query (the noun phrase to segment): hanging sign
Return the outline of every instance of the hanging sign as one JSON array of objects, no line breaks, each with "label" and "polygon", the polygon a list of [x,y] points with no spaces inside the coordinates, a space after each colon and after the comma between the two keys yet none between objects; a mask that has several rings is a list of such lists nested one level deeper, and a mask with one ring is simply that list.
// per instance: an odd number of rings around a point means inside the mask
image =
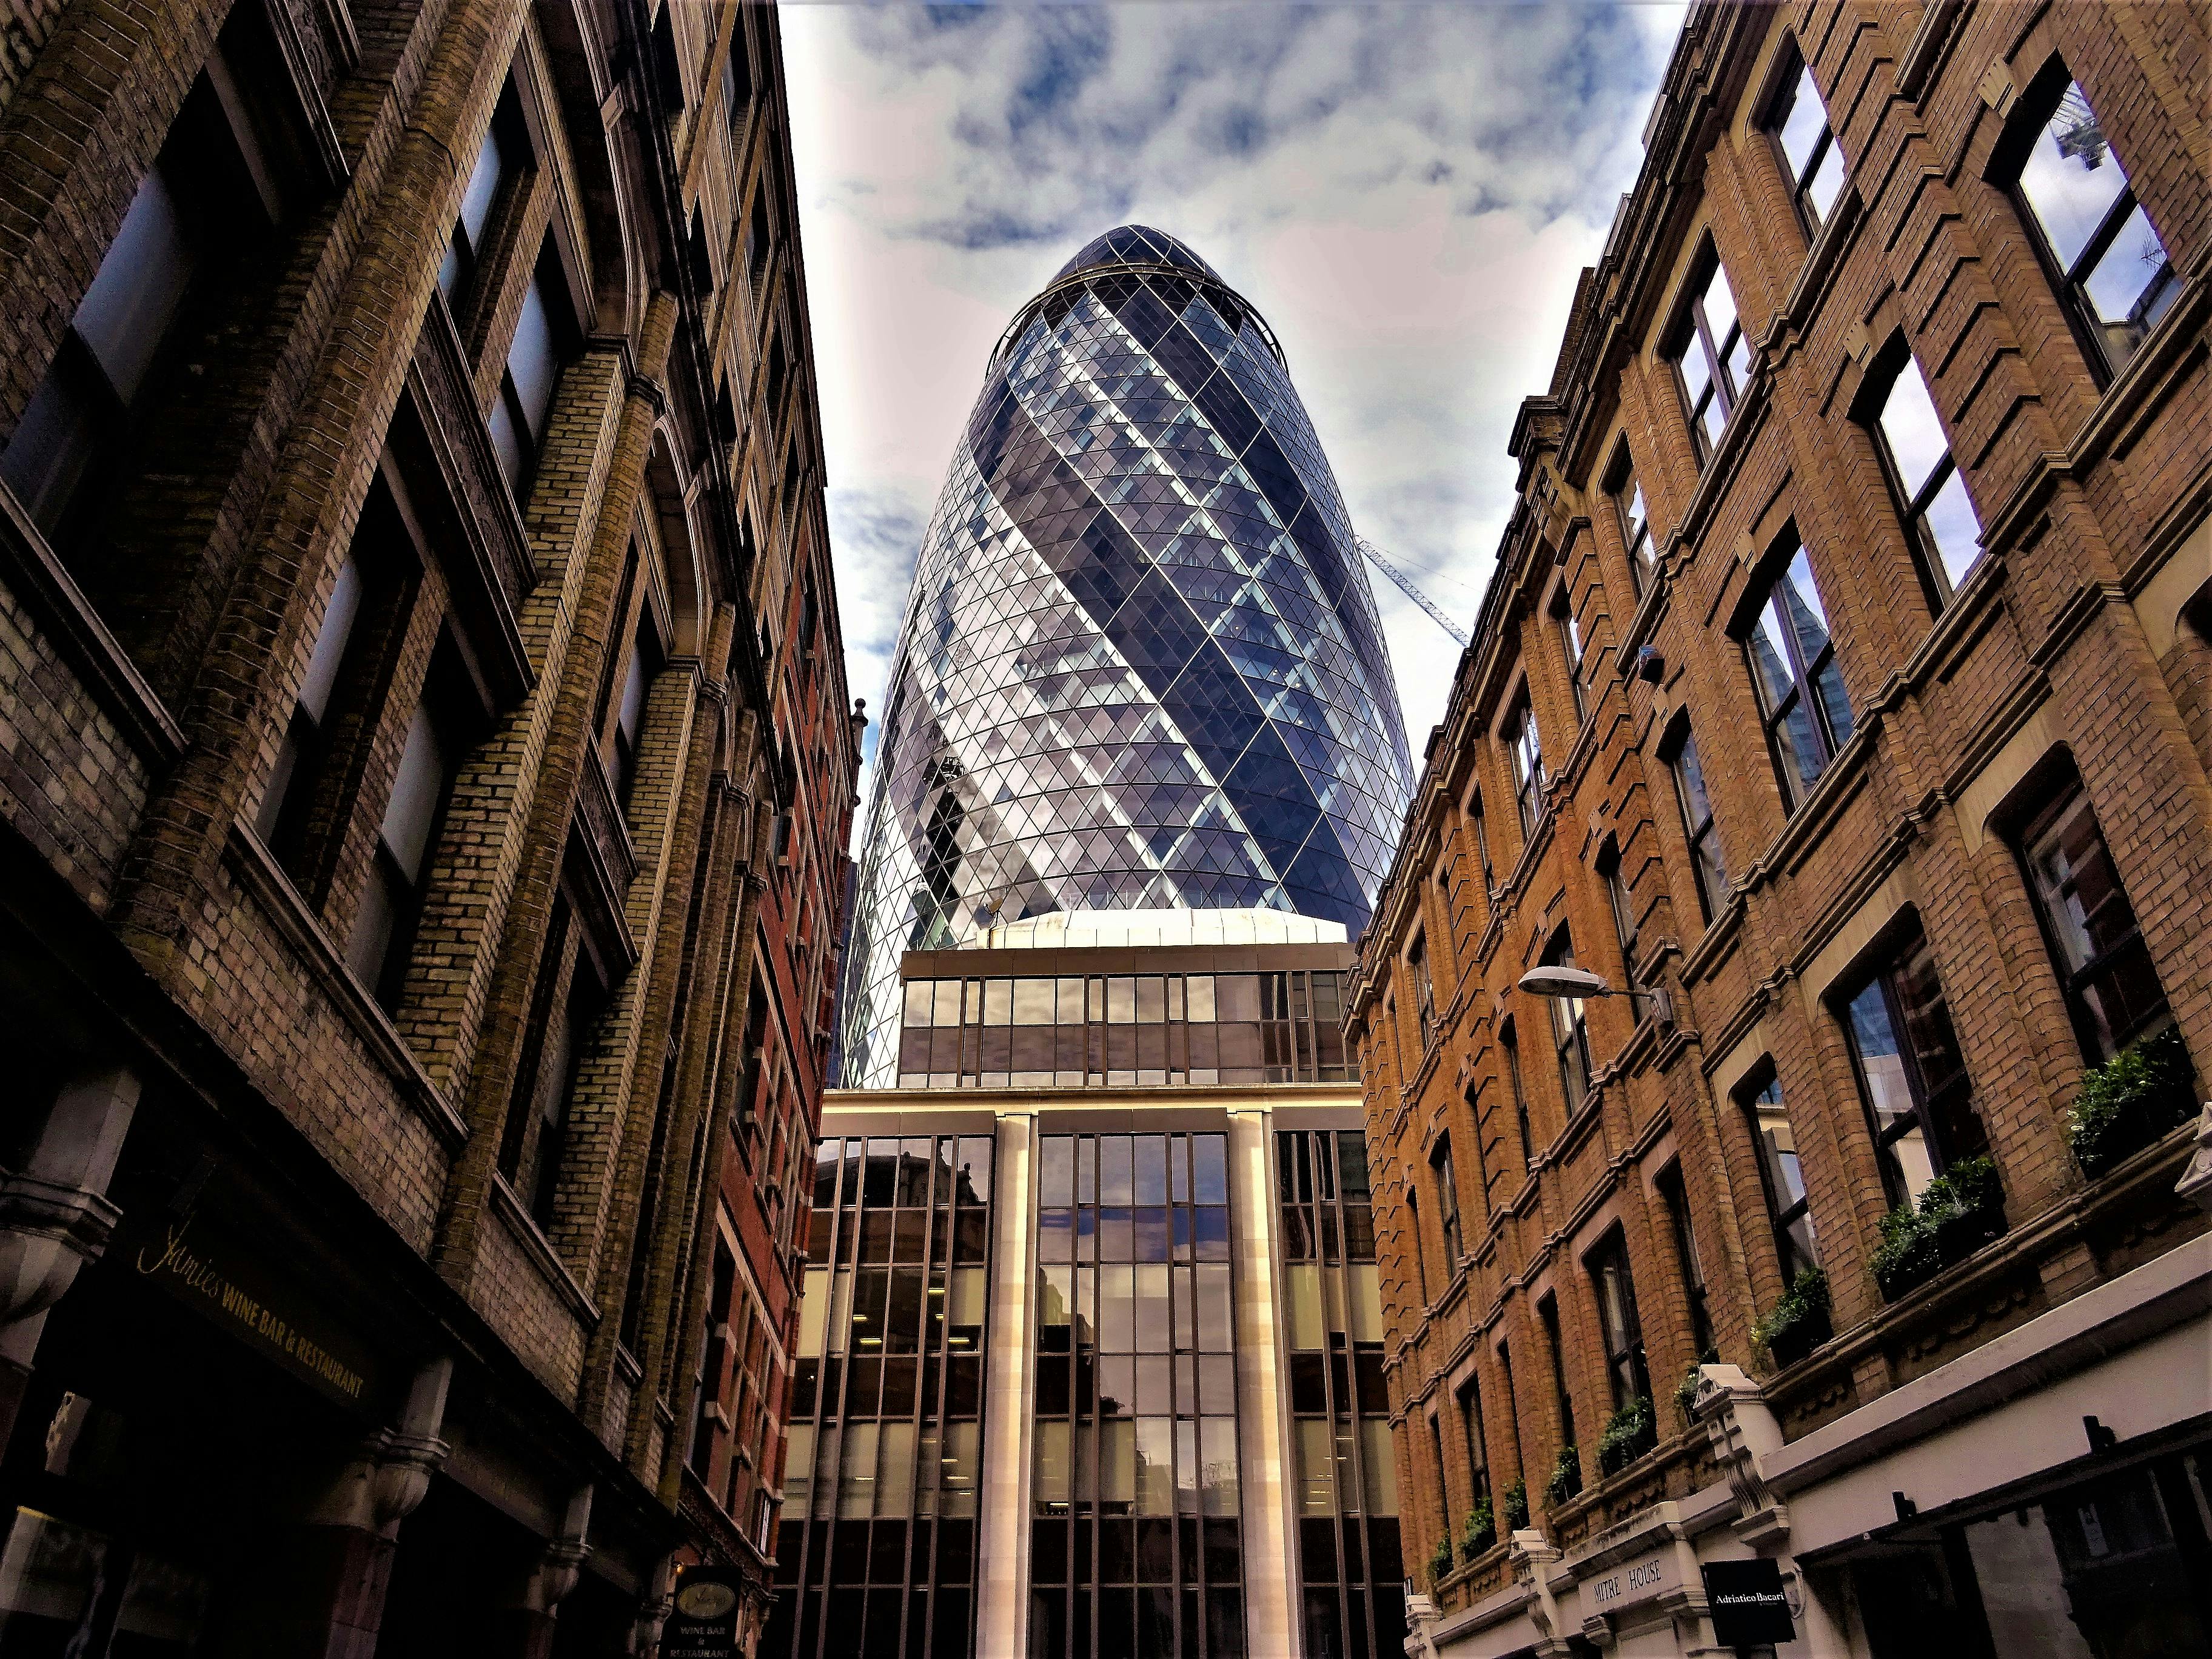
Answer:
[{"label": "hanging sign", "polygon": [[659,1650],[662,1659],[738,1659],[738,1626],[743,1602],[740,1577],[737,1569],[713,1565],[695,1565],[680,1569],[670,1616],[664,1626]]},{"label": "hanging sign", "polygon": [[1796,1632],[1777,1560],[1765,1558],[1706,1563],[1701,1570],[1717,1644],[1735,1648],[1776,1644],[1795,1640]]}]

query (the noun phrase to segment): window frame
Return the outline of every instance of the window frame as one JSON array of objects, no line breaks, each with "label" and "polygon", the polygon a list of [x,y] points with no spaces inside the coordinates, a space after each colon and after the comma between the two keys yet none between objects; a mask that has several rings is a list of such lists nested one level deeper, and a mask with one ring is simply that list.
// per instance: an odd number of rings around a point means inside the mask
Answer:
[{"label": "window frame", "polygon": [[[1885,356],[1894,361],[1882,365],[1862,385],[1857,422],[1869,437],[1931,611],[1939,615],[1984,561],[1982,516],[1957,461],[1950,428],[1914,355],[1901,337]],[[1921,391],[1945,437],[1945,453],[1916,489],[1908,484],[1882,419],[1906,374],[1916,375]],[[1955,476],[1974,520],[1977,532],[1973,552],[1954,577],[1942,545],[1929,526],[1929,515]]]},{"label": "window frame", "polygon": [[1568,583],[1562,578],[1556,586],[1548,608],[1562,654],[1573,709],[1578,727],[1589,717],[1583,678],[1586,653]]},{"label": "window frame", "polygon": [[1447,1264],[1450,1278],[1456,1279],[1467,1255],[1449,1132],[1439,1135],[1426,1157],[1437,1188],[1440,1233],[1447,1249]]},{"label": "window frame", "polygon": [[[1588,1027],[1586,1002],[1581,998],[1545,998],[1567,1119],[1571,1120],[1590,1099],[1594,1072]],[[1543,954],[1541,965],[1571,969],[1576,966],[1571,929],[1564,925],[1554,933]]]},{"label": "window frame", "polygon": [[[1742,610],[1748,618],[1738,640],[1786,813],[1794,814],[1811,793],[1851,734],[1836,732],[1832,709],[1820,684],[1823,674],[1832,674],[1847,718],[1851,717],[1848,692],[1843,684],[1838,652],[1809,552],[1792,526],[1768,558],[1761,580],[1747,598]],[[1798,593],[1800,604],[1808,603],[1823,629],[1824,643],[1808,662],[1804,642],[1785,611],[1778,617],[1775,629],[1765,627],[1768,617],[1781,605],[1784,588]],[[1791,684],[1789,691],[1777,699],[1759,665],[1754,644],[1763,634],[1777,633]],[[1793,777],[1786,758],[1796,747],[1782,735],[1798,709],[1807,711],[1802,729],[1810,740],[1812,775]],[[1812,591],[1807,596],[1793,578],[1801,561]]]},{"label": "window frame", "polygon": [[1413,981],[1417,1023],[1423,1056],[1432,1047],[1440,1033],[1432,975],[1428,958],[1425,930],[1416,933],[1407,949],[1404,961],[1408,975]]},{"label": "window frame", "polygon": [[[1830,111],[1799,46],[1792,40],[1787,49],[1784,66],[1779,66],[1759,125],[1767,137],[1808,243],[1815,239],[1830,221],[1851,179],[1849,162],[1833,128]],[[1802,167],[1792,161],[1783,140],[1783,130],[1796,102],[1809,92],[1820,111],[1820,131]],[[1829,155],[1832,154],[1841,169],[1828,211],[1823,213],[1812,198],[1813,188]]]},{"label": "window frame", "polygon": [[[1729,348],[1740,340],[1747,355],[1753,351],[1732,285],[1716,249],[1709,242],[1698,266],[1703,273],[1690,282],[1672,333],[1672,345],[1662,354],[1670,366],[1700,471],[1709,465],[1723,442],[1747,392],[1756,359],[1747,372],[1745,386],[1736,386],[1729,363]],[[1735,317],[1718,341],[1713,338],[1708,312],[1709,295],[1716,280],[1726,289]],[[1692,349],[1699,352],[1709,375],[1705,398],[1693,397],[1683,365]],[[1703,416],[1710,401],[1717,401],[1722,417],[1718,431],[1708,432]]]},{"label": "window frame", "polygon": [[[1752,1139],[1778,1268],[1785,1288],[1804,1271],[1820,1268],[1817,1230],[1811,1217],[1809,1187],[1803,1178],[1803,1158],[1797,1144],[1797,1133],[1771,1057],[1765,1055],[1731,1093]],[[1763,1109],[1770,1107],[1789,1131],[1791,1145],[1786,1152],[1774,1146],[1762,1123]],[[1776,1161],[1785,1155],[1796,1165],[1798,1195],[1784,1203],[1784,1176]],[[1794,1231],[1801,1221],[1804,1231],[1801,1240]]]},{"label": "window frame", "polygon": [[1651,1390],[1648,1361],[1624,1227],[1616,1223],[1583,1258],[1583,1266],[1590,1281],[1614,1409],[1620,1410],[1637,1399],[1650,1399]]},{"label": "window frame", "polygon": [[1605,492],[1613,504],[1616,524],[1627,560],[1633,591],[1640,597],[1649,591],[1657,570],[1657,554],[1648,499],[1643,489],[1632,450],[1624,438],[1608,472]]},{"label": "window frame", "polygon": [[1470,1507],[1488,1498],[1491,1492],[1479,1374],[1471,1369],[1467,1377],[1452,1389],[1452,1396],[1460,1418],[1462,1432],[1469,1461]]},{"label": "window frame", "polygon": [[[1949,1010],[1932,947],[1917,921],[1880,951],[1876,965],[1849,982],[1855,988],[1834,999],[1869,1132],[1889,1202],[1893,1206],[1917,1200],[1919,1194],[1893,1148],[1917,1130],[1931,1178],[1960,1161],[1986,1150],[1987,1134],[1973,1107],[1974,1085]],[[1881,1121],[1873,1085],[1851,1011],[1869,993],[1880,996],[1911,1109],[1885,1127]],[[1932,980],[1958,1072],[1931,1088],[1920,1056],[1937,1034],[1929,1014],[1916,1015],[1899,981],[1917,968]],[[1954,1141],[1942,1120],[1954,1112],[1963,1113],[1976,1133]]]},{"label": "window frame", "polygon": [[[1693,884],[1705,926],[1711,927],[1725,898],[1728,882],[1726,862],[1709,789],[1705,786],[1692,725],[1686,719],[1679,721],[1662,757],[1671,777],[1691,865]],[[1691,796],[1690,774],[1694,774],[1696,792],[1705,801],[1702,823],[1696,818]]]},{"label": "window frame", "polygon": [[[2172,254],[2111,139],[2106,136],[2094,102],[2063,60],[2054,57],[2043,69],[2008,120],[1993,180],[2010,201],[2099,389],[2103,389],[2124,369],[2179,297],[2182,283]],[[2076,92],[2111,160],[2127,180],[2070,265],[2063,263],[2026,186],[2026,167],[2035,148],[2045,141],[2069,92]],[[2139,325],[2124,321],[2115,328],[2141,328],[2124,353],[2116,353],[2087,287],[2138,207],[2165,258],[2160,271],[2138,295],[2158,295]]]},{"label": "window frame", "polygon": [[[2172,1023],[2170,1000],[2146,942],[2140,921],[2085,785],[2070,770],[2046,799],[2020,823],[2009,839],[2036,914],[2052,972],[2060,986],[2086,1065],[2097,1065],[2135,1042]],[[2078,868],[2053,884],[2038,852],[2038,842],[2056,842],[2077,816],[2086,817],[2115,896],[2128,915],[2124,934],[2100,951],[2091,944],[2089,956],[2077,966],[2053,910],[2054,902],[2073,896],[2068,889],[2078,882]],[[2088,995],[2100,981],[2108,981],[2134,957],[2159,991],[2157,1003],[2122,1030],[2113,1030],[2101,1006]],[[2078,928],[2086,939],[2089,930],[2083,923]]]},{"label": "window frame", "polygon": [[1498,1027],[1498,1039],[1513,1098],[1524,1167],[1524,1176],[1535,1160],[1533,1126],[1522,1073],[1516,1022],[1509,1018]]},{"label": "window frame", "polygon": [[1525,679],[1499,733],[1508,748],[1517,812],[1525,842],[1533,840],[1547,810],[1544,796],[1547,782],[1543,766],[1540,726],[1534,714],[1531,694]]},{"label": "window frame", "polygon": [[1694,1218],[1691,1211],[1681,1164],[1679,1156],[1656,1176],[1653,1188],[1668,1213],[1668,1228],[1683,1282],[1693,1346],[1699,1364],[1711,1363],[1717,1358],[1717,1338],[1711,1319],[1710,1288],[1696,1241]]}]

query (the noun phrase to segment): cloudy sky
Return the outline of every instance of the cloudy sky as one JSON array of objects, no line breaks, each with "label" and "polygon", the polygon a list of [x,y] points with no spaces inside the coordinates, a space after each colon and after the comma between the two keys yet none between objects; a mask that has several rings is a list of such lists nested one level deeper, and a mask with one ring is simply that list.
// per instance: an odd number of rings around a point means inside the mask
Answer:
[{"label": "cloudy sky", "polygon": [[[781,15],[827,453],[830,510],[852,690],[878,711],[918,542],[990,352],[1012,315],[1085,240],[1121,222],[1151,223],[1187,240],[1273,325],[1360,532],[1395,553],[1462,627],[1471,621],[1512,500],[1513,466],[1504,448],[1518,400],[1547,383],[1578,269],[1593,261],[1641,158],[1639,137],[1682,13],[1678,4],[1239,5],[1154,3],[954,6],[783,4]],[[1441,713],[1458,647],[1379,577],[1376,583],[1414,753]]]}]

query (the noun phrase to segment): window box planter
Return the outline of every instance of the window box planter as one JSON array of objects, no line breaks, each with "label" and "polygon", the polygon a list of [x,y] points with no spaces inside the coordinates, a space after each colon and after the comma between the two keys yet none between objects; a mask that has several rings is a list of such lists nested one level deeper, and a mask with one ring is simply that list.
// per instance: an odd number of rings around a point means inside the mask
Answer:
[{"label": "window box planter", "polygon": [[1529,1527],[1531,1519],[1525,1480],[1517,1479],[1501,1493],[1502,1509],[1509,1532],[1525,1530]]},{"label": "window box planter", "polygon": [[1470,1564],[1494,1546],[1497,1537],[1493,1504],[1491,1499],[1484,1498],[1465,1516],[1459,1546],[1461,1560]]},{"label": "window box planter", "polygon": [[1784,1369],[1805,1358],[1832,1336],[1829,1289],[1824,1271],[1809,1267],[1801,1273],[1771,1310],[1753,1324],[1753,1340],[1767,1348],[1778,1369]]},{"label": "window box planter", "polygon": [[2069,1148],[2086,1177],[2094,1181],[2129,1157],[2166,1134],[2193,1114],[2196,1105],[2194,1073],[2177,1029],[2169,1027],[2137,1042],[2085,1073],[2077,1098],[2068,1116],[2066,1130]]},{"label": "window box planter", "polygon": [[1598,1445],[1598,1462],[1601,1477],[1610,1478],[1654,1449],[1657,1443],[1656,1415],[1653,1402],[1648,1396],[1638,1396],[1621,1407],[1608,1421]]},{"label": "window box planter", "polygon": [[1674,1405],[1685,1427],[1693,1426],[1695,1422],[1693,1407],[1701,1376],[1701,1364],[1693,1364],[1678,1383],[1673,1394]]},{"label": "window box planter", "polygon": [[1916,1206],[1900,1206],[1884,1217],[1880,1224],[1881,1240],[1869,1264],[1884,1299],[1895,1302],[1951,1266],[1967,1258],[2005,1231],[2002,1191],[1993,1163],[1984,1155],[1962,1160],[1929,1182]]},{"label": "window box planter", "polygon": [[1546,1484],[1545,1493],[1547,1510],[1557,1509],[1579,1494],[1583,1487],[1583,1477],[1578,1449],[1575,1444],[1569,1444],[1560,1449],[1553,1471]]},{"label": "window box planter", "polygon": [[1452,1571],[1454,1565],[1454,1556],[1451,1542],[1448,1535],[1439,1539],[1428,1562],[1428,1574],[1432,1587],[1439,1584]]}]

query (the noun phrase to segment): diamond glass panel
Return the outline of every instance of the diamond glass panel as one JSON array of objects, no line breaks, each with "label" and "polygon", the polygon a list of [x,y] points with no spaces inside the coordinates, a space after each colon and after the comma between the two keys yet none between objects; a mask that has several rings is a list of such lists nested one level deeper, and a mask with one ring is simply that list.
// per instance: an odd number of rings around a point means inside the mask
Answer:
[{"label": "diamond glass panel", "polygon": [[1413,776],[1386,647],[1342,498],[1272,335],[1255,312],[1182,242],[1146,227],[1125,225],[1088,244],[1013,320],[994,357],[921,547],[890,678],[844,986],[843,1083],[892,1087],[899,1076],[902,952],[962,945],[993,925],[1062,909],[1271,908],[1363,927],[1392,851]]}]

